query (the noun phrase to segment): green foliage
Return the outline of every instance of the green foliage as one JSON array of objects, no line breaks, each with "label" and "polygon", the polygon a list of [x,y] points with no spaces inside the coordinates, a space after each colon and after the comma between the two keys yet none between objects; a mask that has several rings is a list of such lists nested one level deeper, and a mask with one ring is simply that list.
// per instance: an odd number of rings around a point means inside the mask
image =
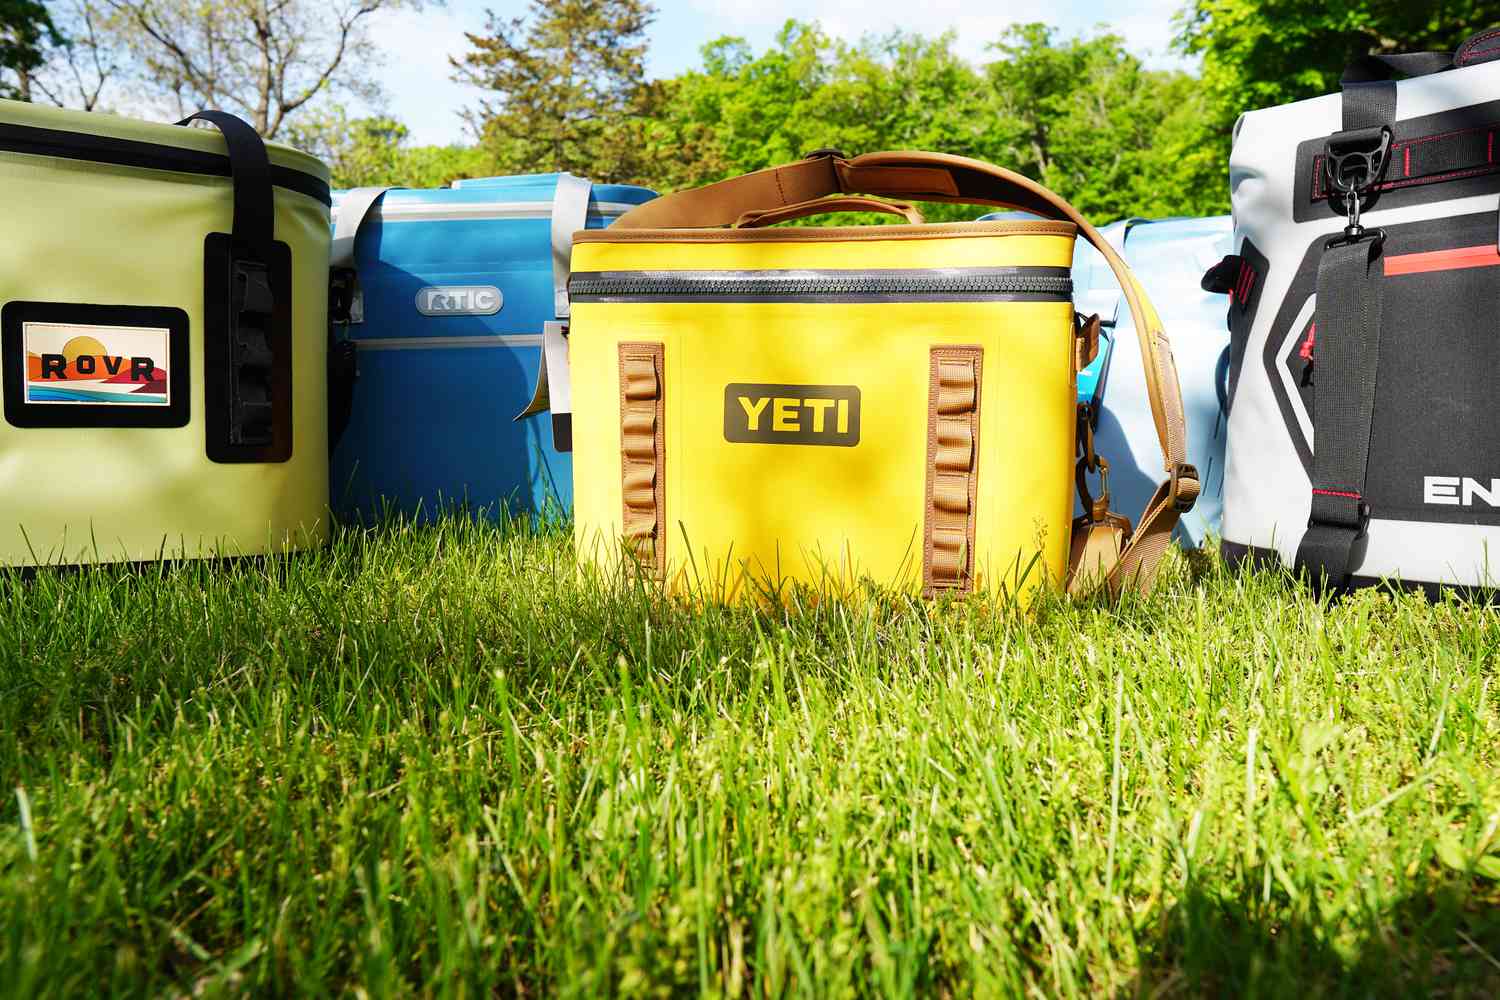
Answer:
[{"label": "green foliage", "polygon": [[1203,89],[1206,95],[1209,146],[1226,175],[1232,125],[1242,112],[1336,92],[1344,67],[1356,57],[1373,53],[1453,50],[1475,32],[1500,23],[1500,0],[1206,0],[1189,0],[1178,18],[1180,48],[1203,57]]},{"label": "green foliage", "polygon": [[1156,596],[1119,607],[1049,600],[1029,616],[971,601],[931,604],[882,592],[854,601],[799,599],[786,610],[685,606],[632,581],[579,577],[564,531],[450,522],[343,533],[329,549],[288,558],[0,576],[0,996],[286,996],[1319,996],[1323,997],[1500,996],[1500,614],[1490,607],[1370,592],[1330,607],[1278,575],[1240,575],[1173,557]]},{"label": "green foliage", "polygon": [[408,128],[390,117],[349,119],[340,108],[333,113],[308,120],[292,128],[289,139],[292,144],[315,154],[329,164],[335,188],[377,185],[429,188],[446,186],[459,179],[492,175],[498,172],[484,149],[462,145],[414,147],[407,145]]},{"label": "green foliage", "polygon": [[1070,200],[1085,215],[1102,221],[1131,215],[1150,217],[1211,214],[1223,211],[1228,189],[1223,179],[1202,176],[1194,159],[1182,155],[1198,145],[1203,108],[1197,81],[1183,73],[1147,71],[1124,47],[1124,40],[1114,34],[1059,42],[1054,30],[1040,23],[1014,27],[992,48],[1000,58],[986,68],[997,109],[993,160],[1038,180]]},{"label": "green foliage", "polygon": [[[670,98],[652,125],[654,171],[645,180],[663,190],[688,187],[795,159],[814,147],[829,146],[855,153],[889,149],[927,149],[992,160],[1050,185],[1087,214],[1102,220],[1132,214],[1197,214],[1221,209],[1225,184],[1202,177],[1195,157],[1201,104],[1193,80],[1184,74],[1145,71],[1115,35],[1062,41],[1044,25],[1016,26],[995,47],[996,61],[975,68],[955,54],[952,34],[932,37],[901,33],[851,44],[831,38],[816,25],[789,22],[770,49],[757,57],[741,39],[725,38],[704,47],[703,67],[668,82]],[[930,218],[972,218],[977,212],[949,206],[930,206]]]},{"label": "green foliage", "polygon": [[598,179],[629,179],[644,173],[640,138],[645,119],[655,113],[663,88],[645,77],[645,33],[656,11],[647,0],[532,0],[527,17],[507,18],[491,11],[485,35],[466,35],[473,50],[452,62],[458,79],[495,94],[470,115],[492,160],[509,172],[568,171]]},{"label": "green foliage", "polygon": [[[48,46],[61,46],[65,41],[57,29],[47,8],[40,0],[0,0],[0,97],[30,100],[29,76],[45,63]],[[6,75],[15,77],[13,83]]]}]

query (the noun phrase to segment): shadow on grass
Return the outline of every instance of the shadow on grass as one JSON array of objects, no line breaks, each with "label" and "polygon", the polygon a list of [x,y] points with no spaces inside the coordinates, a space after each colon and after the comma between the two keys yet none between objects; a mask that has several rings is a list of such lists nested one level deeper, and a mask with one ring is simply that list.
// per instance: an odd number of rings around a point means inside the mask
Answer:
[{"label": "shadow on grass", "polygon": [[1315,912],[1298,919],[1286,920],[1284,911],[1264,915],[1259,897],[1249,901],[1229,899],[1195,890],[1165,915],[1159,936],[1141,951],[1142,972],[1118,999],[1220,996],[1277,998],[1500,997],[1500,886],[1477,878],[1472,884],[1457,880],[1436,882],[1393,905],[1358,915],[1351,934],[1348,917],[1320,923]]}]

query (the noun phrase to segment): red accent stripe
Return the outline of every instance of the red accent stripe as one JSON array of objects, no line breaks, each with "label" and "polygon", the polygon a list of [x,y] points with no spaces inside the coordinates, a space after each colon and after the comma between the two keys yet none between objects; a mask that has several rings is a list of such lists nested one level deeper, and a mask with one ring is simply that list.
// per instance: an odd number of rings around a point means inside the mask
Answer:
[{"label": "red accent stripe", "polygon": [[1331,496],[1358,500],[1362,500],[1362,496],[1358,493],[1319,489],[1312,489],[1313,494]]},{"label": "red accent stripe", "polygon": [[1387,277],[1393,276],[1472,268],[1500,266],[1500,246],[1489,244],[1480,246],[1385,257],[1384,262],[1384,272]]},{"label": "red accent stripe", "polygon": [[1309,361],[1313,360],[1316,338],[1316,322],[1309,325],[1307,332],[1299,350],[1299,357],[1304,360]]}]

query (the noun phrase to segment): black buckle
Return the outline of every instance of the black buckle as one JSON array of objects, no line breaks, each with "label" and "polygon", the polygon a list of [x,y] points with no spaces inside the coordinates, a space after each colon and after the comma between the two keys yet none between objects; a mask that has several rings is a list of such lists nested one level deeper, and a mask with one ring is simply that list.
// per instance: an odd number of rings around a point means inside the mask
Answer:
[{"label": "black buckle", "polygon": [[[1352,526],[1356,532],[1355,541],[1363,540],[1367,535],[1369,525],[1372,519],[1372,511],[1370,505],[1362,499],[1358,499],[1355,506],[1356,523]],[[1307,525],[1309,529],[1321,526],[1348,530],[1351,526],[1341,521],[1335,521],[1321,520],[1315,516],[1310,516]],[[1314,504],[1320,491],[1314,490]]]},{"label": "black buckle", "polygon": [[[1187,463],[1180,463],[1171,469],[1168,499],[1178,513],[1187,513],[1193,509],[1201,493],[1201,482],[1198,471],[1194,465]],[[1192,481],[1198,485],[1198,489],[1190,498],[1183,495],[1182,484],[1184,480]]]},{"label": "black buckle", "polygon": [[330,272],[329,298],[329,316],[332,323],[338,325],[348,325],[351,321],[352,309],[357,285],[356,272],[351,269],[337,269]]},{"label": "black buckle", "polygon": [[803,159],[808,160],[812,160],[826,158],[832,158],[844,160],[848,159],[847,153],[835,147],[819,147],[805,154]]},{"label": "black buckle", "polygon": [[264,317],[270,317],[275,312],[275,296],[271,286],[268,267],[257,261],[240,259],[233,262],[236,298],[235,302],[237,314]]},{"label": "black buckle", "polygon": [[1333,189],[1343,194],[1366,193],[1383,175],[1389,157],[1392,135],[1391,129],[1383,125],[1337,133],[1326,140],[1324,166],[1326,175]]}]

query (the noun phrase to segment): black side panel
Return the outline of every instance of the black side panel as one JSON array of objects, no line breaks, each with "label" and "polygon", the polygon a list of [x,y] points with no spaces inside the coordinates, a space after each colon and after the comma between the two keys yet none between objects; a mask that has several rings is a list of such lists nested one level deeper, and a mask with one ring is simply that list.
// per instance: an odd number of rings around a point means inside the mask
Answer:
[{"label": "black side panel", "polygon": [[206,451],[212,461],[224,463],[268,463],[289,461],[292,453],[292,316],[291,251],[285,243],[275,242],[260,251],[270,258],[262,268],[235,254],[232,236],[213,232],[205,240],[204,348]]},{"label": "black side panel", "polygon": [[[1398,121],[1393,130],[1392,161],[1386,171],[1382,188],[1365,207],[1366,211],[1399,208],[1500,192],[1500,100],[1427,116]],[[1293,217],[1297,223],[1343,216],[1327,199],[1327,184],[1319,177],[1327,137],[1318,136],[1301,142],[1296,153]],[[1409,181],[1402,179],[1405,148],[1422,148],[1413,141],[1445,136],[1448,142],[1472,145],[1472,154],[1455,150],[1464,163],[1451,171]]]},{"label": "black side panel", "polygon": [[188,315],[179,308],[11,301],[0,312],[0,363],[6,421],[18,428],[169,428],[186,426],[190,418],[191,365]]},{"label": "black side panel", "polygon": [[[1495,303],[1500,303],[1500,266],[1450,267],[1439,263],[1412,273],[1388,274],[1384,281],[1384,312],[1366,496],[1376,519],[1500,526],[1500,506],[1488,502],[1500,477],[1500,434],[1496,433],[1494,398],[1500,382],[1500,336]],[[1317,321],[1292,328],[1316,288],[1317,270],[1326,236],[1310,245],[1269,333],[1262,361],[1289,434],[1310,477],[1313,447],[1303,434],[1299,413],[1313,423],[1316,412]],[[1387,228],[1386,267],[1399,270],[1402,256],[1474,247],[1495,247],[1500,214],[1487,213]],[[1435,494],[1444,502],[1432,502],[1426,481],[1433,476],[1445,481]]]}]

